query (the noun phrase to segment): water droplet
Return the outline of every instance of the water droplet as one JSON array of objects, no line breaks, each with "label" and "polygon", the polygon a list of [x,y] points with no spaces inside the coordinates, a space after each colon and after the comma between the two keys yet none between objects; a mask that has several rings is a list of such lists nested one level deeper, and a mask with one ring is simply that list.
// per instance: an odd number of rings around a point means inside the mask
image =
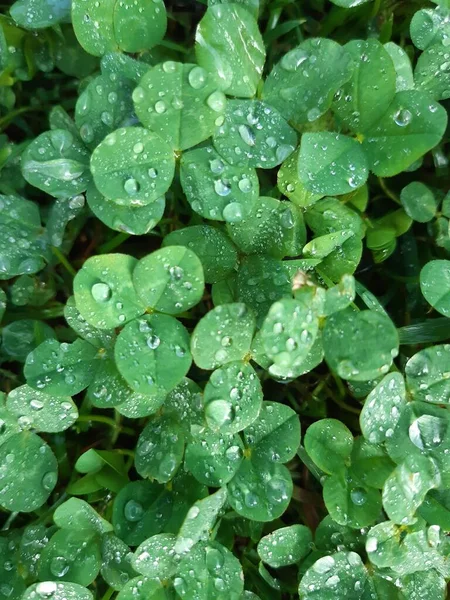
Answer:
[{"label": "water droplet", "polygon": [[129,195],[134,195],[139,191],[140,187],[138,181],[134,178],[129,178],[125,181],[124,186],[124,191]]},{"label": "water droplet", "polygon": [[237,202],[233,202],[224,207],[222,215],[224,220],[230,223],[240,222],[243,218],[243,212],[242,205]]},{"label": "water droplet", "polygon": [[145,97],[145,93],[142,87],[136,87],[132,93],[132,97],[133,101],[137,104],[141,103],[144,99]]},{"label": "water droplet", "polygon": [[159,114],[163,114],[166,110],[166,105],[164,101],[160,100],[158,101],[157,101],[154,108],[155,108],[155,112]]},{"label": "water droplet", "polygon": [[399,109],[394,115],[394,121],[398,126],[403,127],[407,126],[412,120],[412,113],[407,109]]},{"label": "water droplet", "polygon": [[161,341],[159,337],[155,335],[152,335],[147,338],[147,345],[150,349],[155,350],[159,346]]},{"label": "water droplet", "polygon": [[242,192],[247,193],[251,191],[252,189],[252,184],[250,179],[246,177],[245,177],[240,180],[239,179],[238,186],[239,188]]},{"label": "water droplet", "polygon": [[317,560],[312,567],[314,571],[320,574],[323,574],[330,571],[335,565],[335,559],[331,556],[326,556]]},{"label": "water droplet", "polygon": [[212,429],[218,429],[224,425],[232,422],[234,418],[234,410],[232,404],[225,400],[214,400],[206,406],[205,413],[206,420]]},{"label": "water droplet", "polygon": [[207,104],[213,111],[218,112],[222,112],[225,108],[226,102],[226,98],[224,93],[220,91],[214,91],[207,99]]},{"label": "water droplet", "polygon": [[144,514],[144,509],[142,505],[138,502],[132,499],[125,504],[124,511],[124,515],[127,520],[131,522],[135,522],[140,520]]},{"label": "water droplet", "polygon": [[217,158],[210,161],[210,166],[211,172],[215,174],[219,174],[223,172],[225,166],[222,160]]},{"label": "water droplet", "polygon": [[353,488],[355,489],[351,490],[350,496],[353,503],[358,506],[361,506],[365,504],[367,500],[367,491],[362,488]]},{"label": "water droplet", "polygon": [[197,89],[201,89],[205,84],[207,75],[205,70],[200,67],[196,66],[191,69],[188,75],[188,81],[192,88]]},{"label": "water droplet", "polygon": [[34,410],[38,411],[42,409],[44,407],[44,403],[41,400],[37,399],[32,399],[30,403],[30,407]]},{"label": "water droplet", "polygon": [[245,124],[241,124],[238,128],[239,133],[242,140],[249,146],[254,146],[255,144],[255,135],[253,131],[249,126]]},{"label": "water droplet", "polygon": [[54,582],[46,581],[48,582],[41,582],[37,584],[36,589],[36,593],[43,598],[50,597],[57,591],[57,584]]},{"label": "water droplet", "polygon": [[169,272],[171,279],[175,281],[179,281],[183,278],[184,274],[183,270],[180,266],[176,265],[169,268]]},{"label": "water droplet", "polygon": [[219,179],[215,181],[214,186],[215,191],[219,196],[224,197],[230,194],[231,190],[231,186],[226,182],[220,179]]},{"label": "water droplet", "polygon": [[50,565],[50,571],[54,576],[59,578],[63,577],[69,572],[70,565],[64,556],[56,556],[52,558]]},{"label": "water droplet", "polygon": [[139,142],[134,145],[133,150],[134,153],[139,154],[143,152],[144,148],[144,146],[142,142]]},{"label": "water droplet", "polygon": [[91,292],[93,299],[97,302],[104,302],[108,301],[111,297],[112,293],[111,289],[108,284],[104,283],[96,283],[91,287]]},{"label": "water droplet", "polygon": [[49,491],[53,490],[56,484],[57,480],[57,473],[53,471],[48,471],[50,472],[45,473],[42,479],[42,484],[43,488],[47,491]]},{"label": "water droplet", "polygon": [[176,62],[172,61],[165,61],[162,65],[164,72],[168,73],[172,73],[176,71],[177,66]]},{"label": "water droplet", "polygon": [[92,127],[89,123],[85,123],[81,126],[80,131],[80,135],[82,139],[85,143],[89,143],[93,141],[94,136],[94,132]]}]

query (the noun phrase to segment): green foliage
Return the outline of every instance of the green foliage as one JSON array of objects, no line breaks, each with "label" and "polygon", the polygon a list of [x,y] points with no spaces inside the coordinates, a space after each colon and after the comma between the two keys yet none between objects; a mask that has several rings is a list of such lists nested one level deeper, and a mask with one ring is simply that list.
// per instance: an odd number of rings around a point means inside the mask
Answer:
[{"label": "green foliage", "polygon": [[1,7],[0,27],[0,600],[446,600],[450,578],[450,197],[449,191],[450,7],[448,0],[399,2],[360,0],[198,0],[17,0]]}]

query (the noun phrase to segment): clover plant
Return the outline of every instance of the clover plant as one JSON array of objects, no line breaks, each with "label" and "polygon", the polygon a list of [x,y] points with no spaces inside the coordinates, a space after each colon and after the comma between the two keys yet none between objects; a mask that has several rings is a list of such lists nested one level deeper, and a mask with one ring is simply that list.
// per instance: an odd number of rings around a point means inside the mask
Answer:
[{"label": "clover plant", "polygon": [[450,194],[448,109],[450,100],[450,4],[448,0],[396,2],[385,0],[19,0],[1,8],[0,32],[0,600],[444,600],[450,575]]}]

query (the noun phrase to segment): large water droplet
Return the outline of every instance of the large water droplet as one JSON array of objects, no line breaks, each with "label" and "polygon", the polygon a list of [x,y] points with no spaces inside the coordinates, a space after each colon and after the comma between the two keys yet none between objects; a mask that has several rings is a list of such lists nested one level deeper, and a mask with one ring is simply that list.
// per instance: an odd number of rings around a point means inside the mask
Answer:
[{"label": "large water droplet", "polygon": [[294,72],[303,62],[307,60],[308,56],[307,52],[303,50],[298,48],[291,51],[284,55],[280,63],[282,68],[290,72]]},{"label": "large water droplet", "polygon": [[124,515],[127,520],[131,522],[135,522],[140,520],[144,514],[144,509],[142,505],[138,502],[132,499],[125,504],[124,511]]},{"label": "large water droplet", "polygon": [[188,81],[192,88],[197,89],[201,89],[205,84],[207,75],[205,70],[200,67],[196,66],[191,69],[188,75]]},{"label": "large water droplet", "polygon": [[56,484],[57,480],[57,473],[53,471],[49,471],[43,475],[42,481],[42,485],[45,490],[49,491],[53,490]]},{"label": "large water droplet", "polygon": [[111,297],[112,293],[111,289],[108,284],[104,283],[96,283],[91,287],[91,292],[93,299],[97,302],[104,302],[108,301]]},{"label": "large water droplet", "polygon": [[238,129],[241,139],[249,146],[254,146],[255,144],[255,135],[252,129],[248,125],[242,124],[241,124]]},{"label": "large water droplet", "polygon": [[222,214],[225,221],[232,223],[238,222],[242,221],[244,215],[243,213],[243,209],[241,204],[237,202],[233,202],[225,206]]},{"label": "large water droplet", "polygon": [[394,121],[398,126],[403,127],[407,126],[412,120],[412,113],[407,109],[399,109],[394,115]]},{"label": "large water droplet", "polygon": [[232,422],[234,418],[234,410],[232,404],[225,400],[214,400],[207,405],[205,411],[206,419],[211,428],[216,429],[221,427],[224,425]]},{"label": "large water droplet", "polygon": [[66,558],[62,556],[54,556],[50,563],[50,570],[52,574],[56,577],[60,578],[65,576],[69,572],[70,565]]},{"label": "large water droplet", "polygon": [[207,99],[207,104],[210,108],[216,112],[221,112],[225,109],[226,101],[226,97],[224,93],[220,91],[214,91]]},{"label": "large water droplet", "polygon": [[139,191],[140,187],[138,181],[134,178],[128,178],[124,183],[124,190],[129,196],[134,195]]}]

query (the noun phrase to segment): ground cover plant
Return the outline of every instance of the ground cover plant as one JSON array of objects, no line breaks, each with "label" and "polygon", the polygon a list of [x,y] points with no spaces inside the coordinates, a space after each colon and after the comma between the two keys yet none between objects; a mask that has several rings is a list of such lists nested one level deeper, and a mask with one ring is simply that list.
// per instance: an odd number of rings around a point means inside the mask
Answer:
[{"label": "ground cover plant", "polygon": [[450,97],[450,3],[413,0],[59,0],[20,0],[2,7],[0,18],[0,600],[290,600],[438,600],[446,598],[450,567],[450,212],[447,111]]}]

